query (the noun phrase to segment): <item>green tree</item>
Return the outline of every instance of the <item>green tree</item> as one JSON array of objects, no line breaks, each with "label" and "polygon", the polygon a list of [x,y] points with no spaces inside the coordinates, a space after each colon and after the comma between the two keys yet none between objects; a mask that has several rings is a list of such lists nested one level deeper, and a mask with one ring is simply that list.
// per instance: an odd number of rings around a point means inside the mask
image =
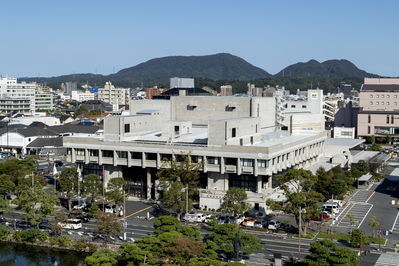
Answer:
[{"label": "green tree", "polygon": [[361,243],[361,230],[359,229],[355,229],[353,230],[352,231],[351,238],[350,243],[351,241],[351,246],[355,248],[359,248]]},{"label": "green tree", "polygon": [[157,236],[166,232],[170,232],[177,231],[179,230],[181,226],[179,220],[176,218],[172,216],[161,216],[156,219],[155,220],[153,226],[154,226],[154,230],[153,234]]},{"label": "green tree", "polygon": [[375,235],[375,226],[376,228],[379,224],[380,223],[375,220],[376,218],[376,216],[372,216],[369,218],[370,222],[369,225],[373,232],[373,238]]},{"label": "green tree", "polygon": [[254,235],[249,233],[245,233],[239,230],[235,225],[231,224],[221,224],[215,226],[213,233],[209,235],[209,239],[216,244],[215,251],[221,251],[225,253],[230,253],[234,251],[232,243],[233,238],[236,236],[236,233],[239,233],[239,237],[241,238],[242,244],[240,250],[244,252],[244,254],[250,254],[254,252],[259,249],[263,248],[263,244],[260,244],[260,239]]},{"label": "green tree", "polygon": [[352,233],[353,227],[356,223],[356,220],[354,215],[352,214],[348,214],[345,219],[350,221],[349,222],[350,227],[349,229],[350,233]]},{"label": "green tree", "polygon": [[194,226],[193,226],[184,225],[179,228],[178,227],[178,232],[190,239],[197,240],[195,241],[200,241],[201,239],[201,235],[198,227]]},{"label": "green tree", "polygon": [[204,244],[198,241],[188,238],[184,236],[180,236],[173,241],[171,245],[163,248],[164,252],[163,252],[167,259],[172,262],[176,265],[184,265],[189,260],[193,258],[201,257],[205,256],[204,255],[203,251],[205,248]]},{"label": "green tree", "polygon": [[101,211],[94,214],[94,218],[96,219],[97,224],[94,230],[96,233],[96,235],[103,234],[105,235],[105,238],[106,242],[110,242],[111,238],[111,236],[115,236],[122,231],[122,227],[120,221],[118,221],[116,217],[107,213]]},{"label": "green tree", "polygon": [[389,145],[392,141],[392,137],[389,135],[387,135],[386,137],[386,141]]},{"label": "green tree", "polygon": [[168,187],[174,182],[178,181],[182,183],[184,186],[188,186],[189,190],[188,192],[190,197],[198,196],[199,173],[204,163],[198,161],[198,159],[192,156],[191,157],[191,153],[185,154],[186,153],[181,153],[177,155],[175,154],[169,159],[165,158],[162,163],[161,168],[156,175],[159,180],[163,181],[162,184]]},{"label": "green tree", "polygon": [[362,172],[367,172],[368,166],[367,162],[364,160],[359,160],[356,167]]},{"label": "green tree", "polygon": [[113,178],[108,181],[107,188],[106,196],[110,199],[111,199],[115,202],[117,215],[119,215],[119,203],[123,202],[124,200],[124,191],[126,190],[127,186],[126,181],[121,177],[116,177],[118,178]]},{"label": "green tree", "polygon": [[330,183],[331,185],[332,180],[330,176],[328,174],[323,167],[319,167],[316,172],[317,180],[315,185],[316,191],[317,192],[324,194],[328,194]]},{"label": "green tree", "polygon": [[85,266],[108,266],[117,265],[118,263],[117,259],[117,255],[108,249],[103,249],[92,254],[92,255],[85,258]]},{"label": "green tree", "polygon": [[88,111],[88,110],[82,103],[79,107],[74,113],[75,116],[85,116],[85,115]]},{"label": "green tree", "polygon": [[[63,170],[61,174],[58,183],[59,181],[60,190],[67,193],[67,197],[69,197],[73,196],[76,192],[78,188],[78,176],[77,169],[73,167],[74,168],[67,168]],[[72,200],[68,199],[68,210],[71,211],[71,201]]]},{"label": "green tree", "polygon": [[[185,187],[182,182],[176,181],[171,184],[171,185],[167,191],[164,191],[163,203],[165,207],[171,209],[177,213],[178,214],[178,218],[180,221],[180,216],[182,211],[186,209],[186,194],[183,190]],[[188,209],[192,209],[192,201],[190,198],[188,204]]]},{"label": "green tree", "polygon": [[133,245],[125,243],[123,243],[119,248],[119,254],[121,255],[122,259],[123,260],[127,261],[127,266],[142,266],[140,265],[150,264],[150,265],[154,264],[159,261],[158,260],[154,254],[149,251],[143,250],[139,247],[137,245]]},{"label": "green tree", "polygon": [[41,189],[40,185],[36,184],[31,189],[23,191],[19,197],[13,200],[13,203],[17,205],[21,208],[21,211],[26,213],[25,220],[32,217],[31,224],[38,226],[41,222],[41,218],[45,217],[48,215],[54,215],[56,205],[59,205],[59,200],[55,193],[54,189],[50,187],[52,194],[48,194],[45,190]]},{"label": "green tree", "polygon": [[306,256],[303,262],[306,265],[323,266],[354,265],[352,266],[358,265],[360,261],[358,259],[357,253],[349,248],[343,247],[338,247],[330,240],[324,239],[311,243],[309,248],[310,254]]},{"label": "green tree", "polygon": [[89,201],[92,203],[101,195],[102,195],[102,189],[103,191],[102,184],[98,175],[94,174],[88,174],[84,180],[83,185],[83,190],[85,195],[87,195]]},{"label": "green tree", "polygon": [[89,214],[93,216],[96,215],[94,214],[100,211],[100,210],[98,205],[96,204],[92,204],[89,210]]},{"label": "green tree", "polygon": [[372,146],[368,148],[368,151],[381,151],[381,145],[377,144],[378,143],[374,143],[371,145]]},{"label": "green tree", "polygon": [[10,192],[15,190],[16,187],[14,182],[12,182],[7,174],[4,174],[0,175],[0,209],[1,209],[7,212],[11,212],[11,208],[9,204],[9,202],[6,197],[7,193],[11,193]]},{"label": "green tree", "polygon": [[266,205],[275,210],[282,210],[287,214],[294,214],[297,225],[299,225],[299,211],[301,208],[304,213],[301,214],[301,225],[299,228],[299,234],[306,236],[306,231],[310,221],[309,215],[314,215],[319,212],[320,208],[317,203],[324,200],[324,196],[314,190],[317,177],[312,174],[309,170],[299,169],[292,169],[282,175],[276,177],[280,185],[280,187],[283,191],[286,198],[286,201],[277,202],[270,199],[266,200]]},{"label": "green tree", "polygon": [[237,223],[238,215],[251,210],[252,209],[251,205],[247,202],[246,202],[248,199],[248,195],[247,195],[245,190],[237,188],[231,187],[226,193],[223,198],[223,200],[221,206],[220,205],[221,212],[231,214],[234,216],[236,226],[238,227],[238,221]]},{"label": "green tree", "polygon": [[207,258],[191,258],[187,263],[188,266],[207,266],[211,265],[216,266],[224,266],[225,264],[218,260]]},{"label": "green tree", "polygon": [[370,141],[371,143],[375,143],[375,139],[376,140],[374,135],[371,135],[370,137]]}]

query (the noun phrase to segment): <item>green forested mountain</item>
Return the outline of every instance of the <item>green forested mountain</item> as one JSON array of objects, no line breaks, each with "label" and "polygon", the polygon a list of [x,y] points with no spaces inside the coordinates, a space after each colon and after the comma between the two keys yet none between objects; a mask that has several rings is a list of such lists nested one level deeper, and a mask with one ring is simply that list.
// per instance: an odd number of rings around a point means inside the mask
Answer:
[{"label": "green forested mountain", "polygon": [[319,87],[326,91],[332,92],[343,81],[350,83],[355,89],[359,89],[364,77],[376,77],[376,75],[368,73],[357,68],[354,64],[347,60],[330,60],[320,63],[314,59],[306,63],[299,63],[288,66],[274,76],[236,56],[226,53],[214,54],[216,55],[198,56],[174,56],[152,59],[133,67],[123,69],[113,75],[74,74],[48,78],[36,78],[18,79],[22,81],[45,83],[55,88],[59,88],[61,82],[75,81],[80,85],[87,82],[92,86],[96,85],[100,87],[104,85],[106,81],[110,81],[117,87],[150,87],[154,86],[169,87],[170,77],[194,78],[196,87],[207,86],[219,91],[221,85],[232,85],[234,93],[242,93],[247,91],[247,83],[254,83],[257,87],[281,85],[294,92],[298,89],[303,90]]}]

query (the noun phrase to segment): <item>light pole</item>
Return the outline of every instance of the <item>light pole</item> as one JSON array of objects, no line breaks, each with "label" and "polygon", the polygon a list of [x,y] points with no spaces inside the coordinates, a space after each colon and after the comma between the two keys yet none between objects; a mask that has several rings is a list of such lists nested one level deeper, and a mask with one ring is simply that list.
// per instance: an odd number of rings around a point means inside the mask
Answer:
[{"label": "light pole", "polygon": [[301,241],[301,213],[302,211],[300,206],[299,208],[299,223],[298,227],[299,231],[299,240],[298,255],[298,261],[302,260],[301,259],[300,257]]}]

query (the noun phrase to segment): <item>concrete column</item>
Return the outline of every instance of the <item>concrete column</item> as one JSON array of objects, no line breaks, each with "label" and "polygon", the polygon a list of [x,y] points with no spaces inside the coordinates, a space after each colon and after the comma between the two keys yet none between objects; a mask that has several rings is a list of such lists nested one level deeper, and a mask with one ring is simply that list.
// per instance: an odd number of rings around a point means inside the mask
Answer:
[{"label": "concrete column", "polygon": [[206,173],[207,173],[207,157],[205,156],[203,156],[203,172]]},{"label": "concrete column", "polygon": [[146,169],[147,171],[146,175],[147,179],[147,200],[150,200],[151,198],[151,189],[152,185],[151,180],[151,172],[149,168]]},{"label": "concrete column", "polygon": [[118,157],[117,152],[116,150],[113,150],[113,165],[116,166],[117,166],[117,161]]},{"label": "concrete column", "polygon": [[127,167],[131,167],[131,158],[132,160],[131,156],[132,158],[132,153],[129,151],[128,151],[127,166]]},{"label": "concrete column", "polygon": [[229,174],[224,174],[224,189],[226,192],[229,188]]},{"label": "concrete column", "polygon": [[273,175],[271,175],[270,177],[269,175],[268,182],[268,188],[272,188]]},{"label": "concrete column", "polygon": [[76,153],[75,148],[71,148],[71,162],[74,163],[76,162]]},{"label": "concrete column", "polygon": [[262,176],[258,176],[256,177],[257,181],[257,193],[261,193],[262,189]]},{"label": "concrete column", "polygon": [[146,168],[146,156],[145,152],[142,152],[142,168]]},{"label": "concrete column", "polygon": [[236,169],[237,175],[241,175],[242,169],[241,162],[241,158],[237,158],[237,165]]},{"label": "concrete column", "polygon": [[87,164],[89,163],[89,158],[88,149],[85,149],[84,151],[85,156],[84,159],[85,157],[84,161],[86,165]]},{"label": "concrete column", "polygon": [[102,165],[102,150],[100,150],[99,149],[98,158],[99,165]]},{"label": "concrete column", "polygon": [[258,176],[258,168],[257,159],[254,159],[254,164],[253,168],[254,176]]},{"label": "concrete column", "polygon": [[220,157],[220,168],[221,166],[220,173],[223,175],[225,172],[225,168],[224,157]]},{"label": "concrete column", "polygon": [[157,169],[160,169],[161,164],[160,153],[157,153],[157,159],[156,166],[157,164]]}]

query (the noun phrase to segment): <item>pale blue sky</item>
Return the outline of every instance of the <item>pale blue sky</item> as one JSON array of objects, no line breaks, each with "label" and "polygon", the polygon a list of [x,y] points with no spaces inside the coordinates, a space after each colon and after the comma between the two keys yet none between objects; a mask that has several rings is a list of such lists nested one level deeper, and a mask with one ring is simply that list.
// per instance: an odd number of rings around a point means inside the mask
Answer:
[{"label": "pale blue sky", "polygon": [[399,76],[399,1],[300,1],[296,0],[288,1],[216,1],[150,1],[101,1],[76,0],[56,1],[2,1],[0,8],[1,39],[0,74],[15,77],[46,77],[77,73],[95,73],[107,75],[158,57],[173,56],[209,55],[219,53],[231,53],[270,73],[275,74],[289,65],[314,59],[320,62],[332,59],[347,59],[363,70],[383,76]]}]

